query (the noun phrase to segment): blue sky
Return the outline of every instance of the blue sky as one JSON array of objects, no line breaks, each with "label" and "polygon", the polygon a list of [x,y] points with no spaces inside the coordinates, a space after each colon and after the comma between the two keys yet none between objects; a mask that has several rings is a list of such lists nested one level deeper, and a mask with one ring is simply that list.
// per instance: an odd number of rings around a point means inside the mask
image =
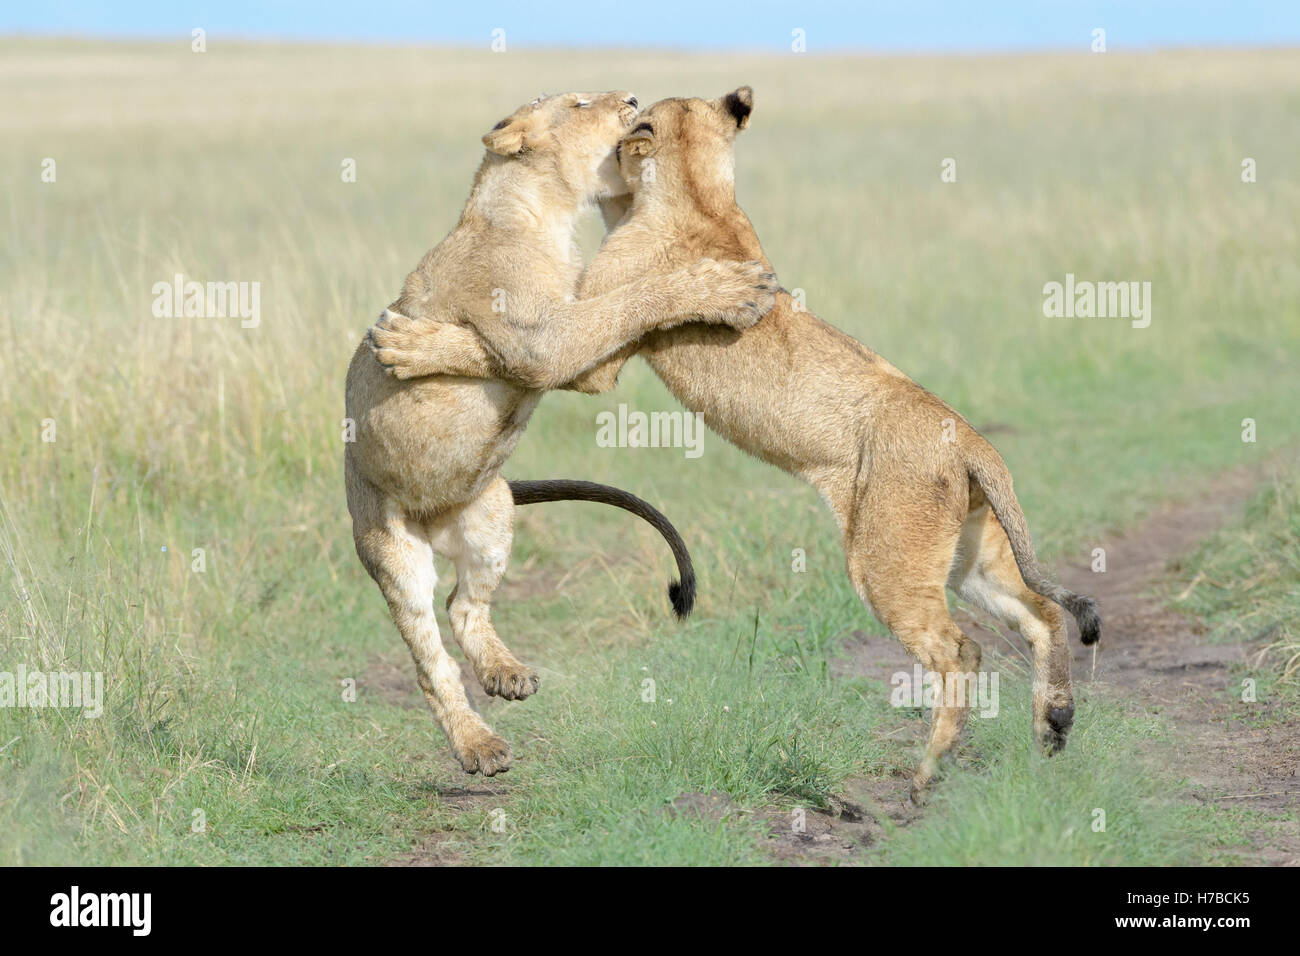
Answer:
[{"label": "blue sky", "polygon": [[0,33],[69,34],[99,36],[187,36],[193,27],[204,27],[209,35],[487,46],[494,28],[503,28],[512,47],[648,47],[694,49],[789,49],[793,28],[805,30],[808,52],[855,49],[883,51],[977,51],[1087,48],[1093,27],[1104,27],[1109,50],[1178,46],[1300,45],[1300,0],[936,0],[801,0],[750,0],[738,3],[710,3],[703,0],[633,0],[525,2],[414,2],[410,0],[198,0],[6,0],[0,8]]}]

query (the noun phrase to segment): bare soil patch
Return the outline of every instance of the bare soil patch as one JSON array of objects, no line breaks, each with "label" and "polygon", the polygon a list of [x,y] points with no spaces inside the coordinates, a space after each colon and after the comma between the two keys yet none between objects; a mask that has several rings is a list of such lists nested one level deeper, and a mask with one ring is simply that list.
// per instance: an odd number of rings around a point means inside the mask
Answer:
[{"label": "bare soil patch", "polygon": [[[422,835],[418,843],[409,851],[388,861],[383,865],[405,867],[442,866],[467,865],[471,839],[465,830],[450,829],[431,831]],[[449,808],[459,812],[481,812],[504,806],[512,796],[511,788],[498,777],[478,783],[472,782],[465,786],[431,785],[428,789],[427,799],[437,801],[444,809]],[[448,756],[440,762],[438,777],[444,779],[461,772],[459,765]],[[479,778],[465,778],[476,782]]]},{"label": "bare soil patch", "polygon": [[677,797],[666,810],[674,816],[698,816],[714,823],[730,820],[758,820],[765,834],[764,849],[782,862],[794,865],[859,865],[867,849],[883,837],[884,829],[877,819],[846,798],[838,798],[831,808],[795,808],[783,810],[772,807],[745,809],[738,806],[727,793],[713,791],[708,793],[688,792]]},{"label": "bare soil patch", "polygon": [[[506,805],[512,794],[508,774],[490,778],[465,775],[440,736],[434,737],[438,744],[418,759],[428,776],[420,791],[423,798],[456,812],[482,812]],[[400,648],[371,657],[358,680],[358,700],[376,699],[387,705],[420,710],[429,721],[433,720],[416,680],[414,666],[405,650]],[[468,864],[469,839],[464,830],[452,829],[425,832],[410,851],[385,862],[388,866],[452,866]],[[504,702],[483,693],[467,664],[461,662],[462,680],[472,706],[486,715]]]}]

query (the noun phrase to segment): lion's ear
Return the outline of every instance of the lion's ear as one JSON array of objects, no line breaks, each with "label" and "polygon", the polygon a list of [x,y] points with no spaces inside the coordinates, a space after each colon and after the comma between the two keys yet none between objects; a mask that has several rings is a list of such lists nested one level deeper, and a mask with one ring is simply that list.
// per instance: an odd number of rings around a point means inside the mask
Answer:
[{"label": "lion's ear", "polygon": [[527,118],[508,118],[501,121],[482,137],[483,144],[490,151],[502,156],[515,156],[527,147]]},{"label": "lion's ear", "polygon": [[655,133],[652,125],[648,122],[641,122],[626,135],[621,142],[621,149],[633,156],[647,156],[654,152],[656,147]]},{"label": "lion's ear", "polygon": [[753,107],[753,92],[751,87],[743,86],[723,96],[723,106],[736,122],[738,129],[744,129],[748,126]]}]

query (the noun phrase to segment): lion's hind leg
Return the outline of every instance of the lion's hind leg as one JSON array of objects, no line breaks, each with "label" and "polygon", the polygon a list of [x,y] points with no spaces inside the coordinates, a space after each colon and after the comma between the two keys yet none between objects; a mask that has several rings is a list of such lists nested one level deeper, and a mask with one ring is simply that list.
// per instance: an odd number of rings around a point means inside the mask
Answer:
[{"label": "lion's hind leg", "polygon": [[523,699],[538,691],[539,679],[533,670],[520,662],[499,638],[491,621],[490,606],[493,595],[503,576],[510,556],[513,534],[514,500],[506,480],[498,476],[475,500],[430,527],[437,551],[452,558],[457,570],[457,584],[447,602],[453,635],[474,668],[476,676],[486,693],[508,699]]},{"label": "lion's hind leg", "polygon": [[513,759],[509,745],[493,732],[468,702],[457,663],[448,655],[442,643],[433,607],[434,591],[437,582],[432,545],[421,524],[403,515],[395,505],[384,501],[377,490],[349,476],[349,505],[354,517],[354,540],[360,560],[382,591],[394,621],[416,664],[417,681],[464,771],[491,776],[508,769]]},{"label": "lion's hind leg", "polygon": [[964,522],[958,559],[949,576],[949,587],[963,599],[989,613],[999,625],[1019,632],[1031,646],[1033,659],[1032,705],[1034,737],[1048,754],[1063,750],[1075,715],[1070,673],[1071,656],[1063,612],[1054,602],[1030,590],[1021,577],[1005,533],[986,502],[971,511]]}]

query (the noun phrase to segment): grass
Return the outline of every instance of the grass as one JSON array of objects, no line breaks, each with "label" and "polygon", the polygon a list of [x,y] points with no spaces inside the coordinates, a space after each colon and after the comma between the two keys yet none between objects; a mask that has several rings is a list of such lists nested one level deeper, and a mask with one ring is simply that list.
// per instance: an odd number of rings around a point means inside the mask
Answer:
[{"label": "grass", "polygon": [[511,862],[665,864],[750,862],[757,857],[752,826],[719,844],[719,827],[691,815],[672,814],[667,806],[681,794],[724,792],[743,807],[778,801],[805,807],[824,806],[842,779],[867,768],[886,771],[894,765],[875,731],[888,714],[887,699],[852,686],[836,687],[829,675],[827,647],[813,638],[806,644],[766,623],[753,632],[750,618],[741,617],[696,626],[637,652],[614,651],[576,686],[565,684],[536,708],[523,708],[516,733],[531,738],[531,758],[521,763],[512,814],[521,837],[502,841],[503,858]]},{"label": "grass", "polygon": [[1256,661],[1271,685],[1300,698],[1300,556],[1300,483],[1293,474],[1283,473],[1252,502],[1243,521],[1217,535],[1182,567],[1176,581],[1176,604],[1209,624],[1213,639],[1253,643],[1257,650]]},{"label": "grass", "polygon": [[1169,788],[1156,767],[1134,762],[1134,746],[1145,740],[1167,741],[1166,731],[1153,720],[1123,717],[1119,704],[1087,691],[1079,693],[1079,716],[1068,749],[1046,762],[1028,746],[1025,733],[1030,723],[1027,680],[1010,681],[1002,690],[1003,711],[996,720],[973,720],[969,746],[977,755],[970,765],[949,776],[934,800],[933,811],[883,848],[883,862],[906,865],[1054,865],[1089,866],[1178,864],[1196,860],[1195,852],[1172,813],[1176,801],[1158,796]]},{"label": "grass", "polygon": [[[1205,622],[1211,640],[1246,644],[1250,652],[1249,660],[1235,668],[1235,679],[1228,689],[1233,705],[1233,718],[1249,727],[1272,728],[1300,721],[1300,592],[1300,483],[1293,472],[1282,471],[1251,503],[1243,520],[1209,539],[1198,553],[1180,565],[1169,589],[1173,605]],[[1253,684],[1254,701],[1243,699],[1247,679]]]},{"label": "grass", "polygon": [[[1168,590],[1171,605],[1204,623],[1210,640],[1244,644],[1248,658],[1233,667],[1224,691],[1228,707],[1227,728],[1240,734],[1262,736],[1269,741],[1269,779],[1285,780],[1295,732],[1300,723],[1300,634],[1295,623],[1300,616],[1300,483],[1293,469],[1276,472],[1272,483],[1257,495],[1240,521],[1214,535],[1195,555],[1177,565]],[[1272,827],[1295,829],[1298,817],[1294,803],[1263,810],[1244,809],[1227,800],[1210,800],[1199,815],[1189,807],[1186,828],[1203,832],[1212,861],[1251,860],[1259,847],[1269,848]],[[1270,783],[1256,789],[1275,796],[1285,797],[1285,784]]]},{"label": "grass", "polygon": [[[66,710],[0,708],[0,863],[351,863],[395,857],[430,832],[449,830],[474,862],[760,863],[750,824],[708,824],[664,812],[679,793],[724,789],[742,804],[817,805],[848,776],[899,774],[916,758],[886,735],[903,721],[878,685],[832,676],[843,635],[879,631],[846,582],[833,524],[811,490],[707,436],[699,461],[675,449],[598,449],[595,416],[624,402],[644,411],[677,407],[645,367],[635,364],[610,396],[550,395],[507,469],[511,477],[575,476],[624,486],[657,503],[686,533],[701,573],[701,601],[690,626],[671,623],[660,584],[669,572],[661,541],[623,514],[574,503],[521,510],[511,571],[495,610],[500,633],[545,679],[538,698],[490,710],[520,758],[507,779],[505,833],[447,806],[432,788],[463,786],[428,715],[373,692],[375,662],[402,651],[381,599],[353,556],[341,483],[342,378],[351,349],[414,263],[454,224],[487,127],[541,89],[630,88],[643,99],[755,86],[756,115],[738,145],[738,192],[786,286],[985,427],[1010,464],[1042,553],[1086,556],[1095,537],[1209,473],[1295,446],[1300,283],[1294,250],[1300,187],[1287,170],[1300,145],[1293,51],[926,59],[583,54],[213,44],[200,56],[186,45],[0,40],[2,238],[0,272],[0,666],[103,672],[106,713],[93,721]],[[1157,772],[1125,775],[1126,750],[1165,731],[1089,700],[1065,758],[1043,763],[1030,754],[1022,687],[1007,683],[1003,718],[974,728],[968,768],[950,777],[927,819],[880,850],[881,863],[937,859],[951,845],[968,862],[1174,862],[1188,859]],[[1041,287],[1065,275],[1153,282],[1153,324],[1043,318]],[[261,282],[261,320],[154,318],[151,286],[180,272],[195,280]],[[1242,157],[1257,159],[1259,183],[1240,182]],[[943,158],[957,158],[958,182],[938,181]],[[1091,832],[1094,807],[1107,809],[1107,834]],[[1244,417],[1257,420],[1258,442],[1240,441]],[[356,159],[357,182],[340,180],[343,159]],[[792,572],[793,549],[807,551],[807,573]],[[640,701],[645,677],[656,680],[655,704]],[[56,182],[41,182],[44,159],[56,161]],[[342,699],[346,679],[359,681],[356,703]]]},{"label": "grass", "polygon": [[[568,700],[538,713],[555,719],[545,730],[550,747],[543,748],[533,774],[523,775],[524,793],[514,806],[527,840],[512,848],[512,860],[574,863],[691,863],[708,861],[694,841],[708,826],[697,820],[663,819],[672,800],[685,793],[722,791],[752,803],[778,793],[806,803],[818,803],[853,766],[842,747],[824,741],[834,729],[859,729],[868,718],[842,707],[823,706],[810,686],[794,692],[781,687],[767,699],[756,698],[754,682],[707,679],[700,688],[689,678],[673,683],[679,696],[663,706],[608,706],[629,688],[629,681],[595,681],[589,692],[598,697],[592,706],[575,707]],[[743,841],[715,861],[732,863],[755,858],[754,849]],[[639,834],[644,828],[651,836],[651,845],[642,845]],[[716,700],[738,700],[728,713]],[[614,731],[600,723],[612,717]]]}]

